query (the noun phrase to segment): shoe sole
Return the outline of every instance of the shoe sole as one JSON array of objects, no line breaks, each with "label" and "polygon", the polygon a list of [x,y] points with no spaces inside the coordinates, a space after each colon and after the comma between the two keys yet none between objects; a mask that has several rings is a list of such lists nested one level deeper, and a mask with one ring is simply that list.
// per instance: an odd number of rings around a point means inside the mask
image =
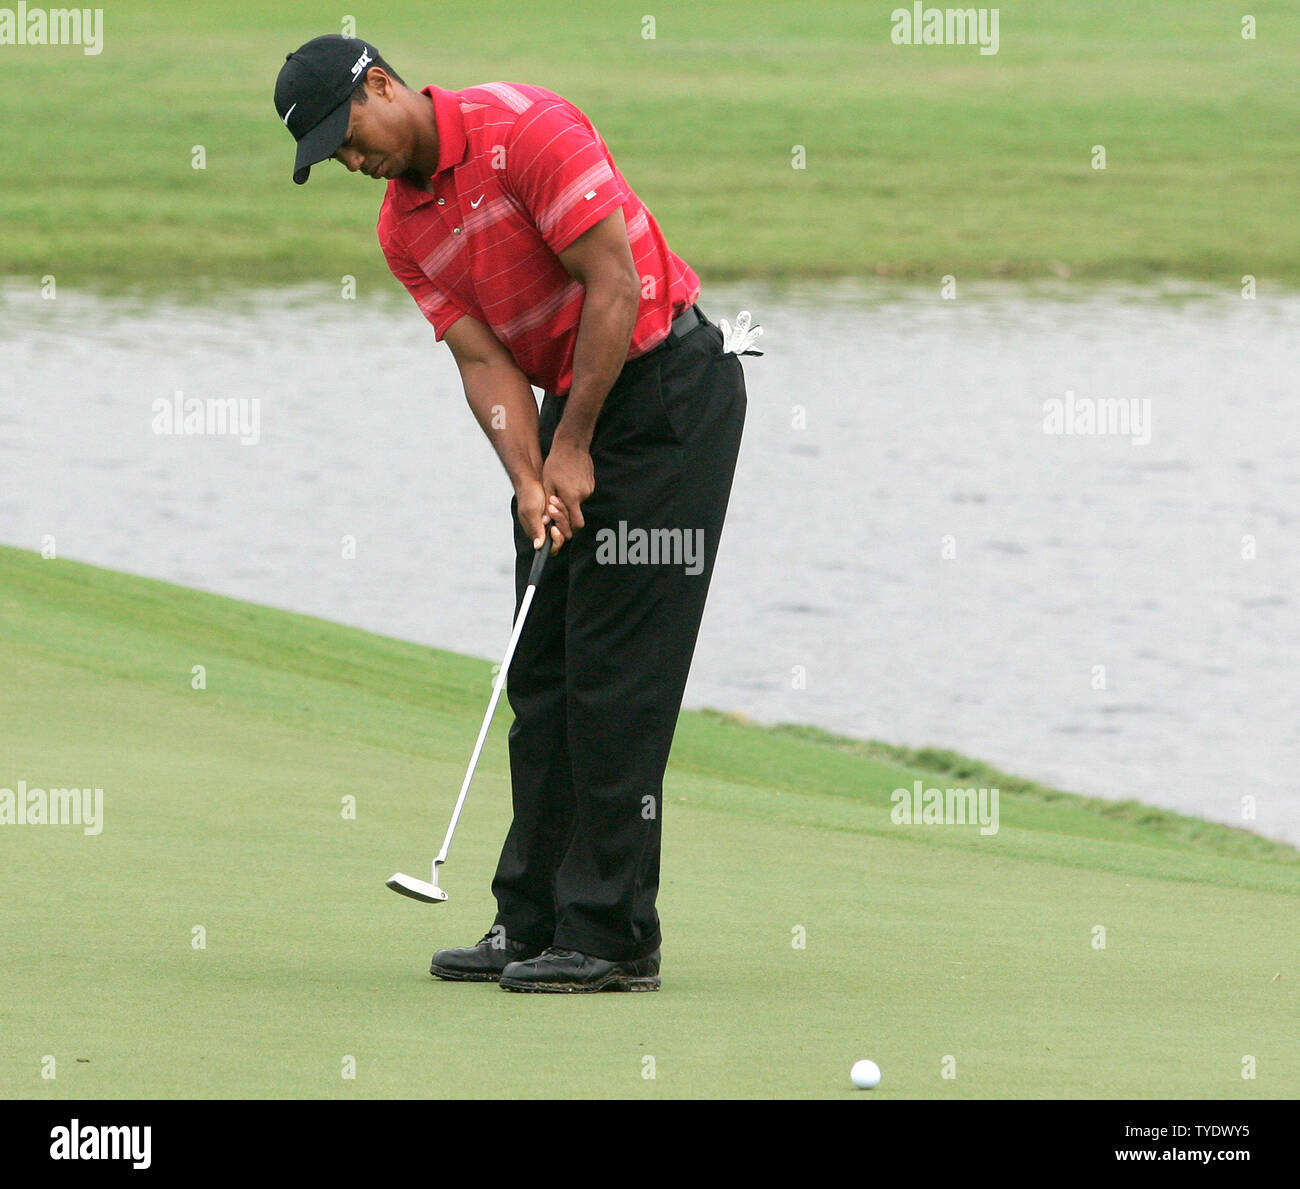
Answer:
[{"label": "shoe sole", "polygon": [[573,983],[537,982],[500,978],[499,985],[504,990],[528,993],[591,993],[604,991],[641,992],[658,991],[662,980],[657,976],[630,976],[611,974],[597,983]]},{"label": "shoe sole", "polygon": [[499,981],[499,974],[490,972],[467,972],[431,965],[429,974],[446,981],[495,982]]}]

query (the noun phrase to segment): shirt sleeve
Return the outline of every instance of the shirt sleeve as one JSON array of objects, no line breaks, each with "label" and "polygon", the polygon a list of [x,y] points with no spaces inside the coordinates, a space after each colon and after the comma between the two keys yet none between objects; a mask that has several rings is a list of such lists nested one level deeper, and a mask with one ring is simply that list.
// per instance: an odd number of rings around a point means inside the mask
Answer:
[{"label": "shirt sleeve", "polygon": [[409,256],[395,234],[385,235],[382,227],[379,236],[382,250],[393,274],[406,288],[434,329],[436,341],[441,341],[449,328],[467,312],[437,288]]},{"label": "shirt sleeve", "polygon": [[614,170],[602,140],[585,116],[570,104],[552,101],[536,103],[519,117],[505,153],[504,183],[524,206],[551,251],[559,254],[582,234],[625,203],[631,195]]}]

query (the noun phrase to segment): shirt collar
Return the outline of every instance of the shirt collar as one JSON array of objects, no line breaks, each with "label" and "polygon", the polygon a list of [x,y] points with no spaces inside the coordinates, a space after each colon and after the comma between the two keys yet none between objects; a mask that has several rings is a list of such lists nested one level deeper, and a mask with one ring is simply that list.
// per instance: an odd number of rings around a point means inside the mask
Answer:
[{"label": "shirt collar", "polygon": [[429,85],[420,93],[429,95],[433,102],[439,142],[439,158],[435,173],[440,173],[462,161],[468,147],[458,94]]},{"label": "shirt collar", "polygon": [[[439,143],[439,153],[434,178],[462,162],[466,156],[468,145],[458,94],[430,85],[422,89],[421,93],[432,100]],[[389,182],[402,209],[409,209],[434,199],[434,195],[411,184],[404,179],[398,178]]]}]

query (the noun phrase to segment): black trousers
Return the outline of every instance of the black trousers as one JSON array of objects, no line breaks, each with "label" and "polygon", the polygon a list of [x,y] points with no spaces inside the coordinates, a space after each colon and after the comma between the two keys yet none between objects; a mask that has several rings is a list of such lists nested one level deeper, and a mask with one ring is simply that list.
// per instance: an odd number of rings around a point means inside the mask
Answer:
[{"label": "black trousers", "polygon": [[[735,354],[723,354],[721,330],[706,321],[681,338],[626,364],[602,406],[591,444],[596,489],[581,509],[586,523],[547,565],[508,674],[507,695],[515,715],[509,738],[514,816],[493,882],[498,924],[511,939],[571,949],[610,960],[633,960],[655,952],[662,940],[656,906],[660,866],[662,783],[728,504],[747,404],[742,366]],[[515,529],[517,613],[534,553],[511,502]],[[545,456],[566,401],[548,392],[542,403],[539,430]]]}]

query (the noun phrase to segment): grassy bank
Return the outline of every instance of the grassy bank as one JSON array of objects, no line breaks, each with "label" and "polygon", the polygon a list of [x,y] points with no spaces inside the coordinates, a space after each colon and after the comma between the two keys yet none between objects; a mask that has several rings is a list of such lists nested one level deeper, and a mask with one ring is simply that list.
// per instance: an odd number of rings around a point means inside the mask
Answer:
[{"label": "grassy bank", "polygon": [[[655,211],[671,243],[708,279],[861,275],[922,279],[1061,276],[1140,280],[1171,274],[1237,286],[1243,274],[1300,284],[1300,226],[1293,216],[1294,180],[1300,170],[1300,105],[1293,74],[1300,52],[1300,2],[1269,0],[1251,6],[1259,37],[1243,41],[1240,12],[1206,0],[1171,5],[1112,0],[1001,3],[997,54],[966,46],[897,46],[889,38],[894,0],[759,1],[654,5],[654,38],[642,37],[645,5],[595,0],[555,3],[456,0],[435,7],[403,1],[358,14],[359,26],[415,85],[457,87],[500,78],[541,83],[566,94],[593,116],[629,180]],[[316,283],[333,292],[345,273],[368,285],[391,285],[373,234],[382,186],[328,164],[304,190],[290,184],[291,139],[278,124],[269,98],[284,53],[315,33],[340,31],[338,6],[134,2],[106,9],[103,53],[89,57],[76,47],[2,46],[8,131],[0,148],[0,272],[33,280],[52,273],[62,284],[184,292],[197,282]],[[1092,146],[1106,147],[1106,171],[1091,168]],[[792,169],[794,146],[804,146],[806,169]],[[191,168],[194,145],[206,153],[206,169]]]},{"label": "grassy bank", "polygon": [[[0,548],[0,787],[103,787],[103,832],[88,836],[77,826],[0,825],[0,998],[6,1010],[0,1089],[5,1097],[732,1096],[830,1097],[847,1094],[851,1061],[870,1055],[885,1071],[877,1096],[1293,1098],[1300,1090],[1294,1055],[1299,854],[1280,844],[1140,806],[1114,807],[1003,776],[999,832],[892,824],[889,795],[896,787],[978,781],[991,774],[952,754],[910,753],[797,728],[766,730],[720,714],[684,714],[665,786],[664,989],[654,996],[511,996],[491,986],[440,984],[425,973],[432,948],[475,940],[491,922],[490,876],[509,816],[504,712],[493,730],[444,880],[452,899],[435,909],[391,895],[382,882],[393,869],[422,870],[441,836],[490,687],[490,664],[169,585]],[[1256,1058],[1257,1078],[1241,1078],[1245,1055]],[[206,690],[192,689],[194,666],[204,665]],[[44,1057],[55,1057],[55,1078],[41,1078]]]}]

